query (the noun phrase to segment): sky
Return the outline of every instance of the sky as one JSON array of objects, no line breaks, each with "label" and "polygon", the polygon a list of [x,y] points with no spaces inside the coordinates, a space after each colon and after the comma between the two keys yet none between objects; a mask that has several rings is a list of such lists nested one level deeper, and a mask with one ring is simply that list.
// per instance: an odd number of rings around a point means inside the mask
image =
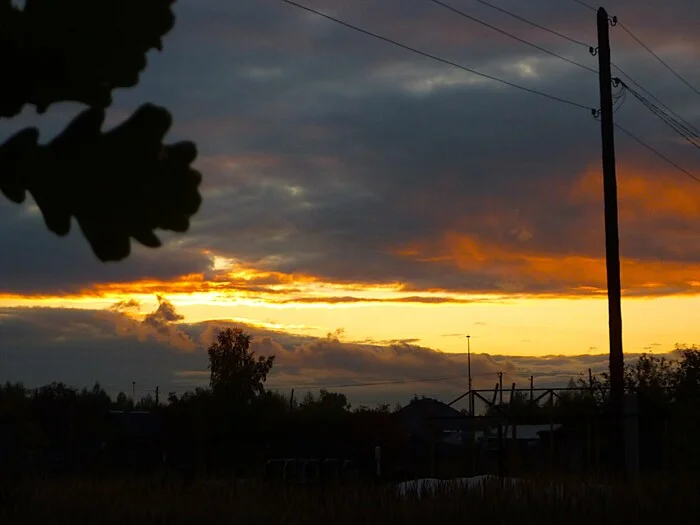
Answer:
[{"label": "sky", "polygon": [[[17,206],[0,198],[0,235],[6,247],[0,261],[0,378],[34,386],[54,380],[82,386],[98,380],[113,392],[137,386],[139,392],[182,390],[207,383],[206,346],[220,327],[241,326],[252,333],[254,351],[278,355],[269,384],[284,390],[327,386],[346,391],[358,402],[397,401],[415,393],[446,398],[464,391],[466,337],[469,333],[476,386],[492,388],[499,370],[524,388],[533,374],[541,386],[562,385],[574,374],[605,370],[608,346],[600,127],[587,108],[599,108],[597,75],[459,16],[427,0],[301,0],[305,5],[457,64],[584,106],[579,107],[504,85],[377,40],[279,1],[177,0],[175,29],[165,38],[164,51],[150,54],[138,88],[117,91],[106,128],[116,125],[145,101],[168,107],[175,121],[167,142],[195,140],[204,202],[186,235],[165,235],[165,246],[155,250],[134,245],[128,261],[100,264],[75,226],[67,239],[49,233],[31,201]],[[700,304],[700,185],[618,131],[616,138],[622,265],[624,346],[629,359],[642,352],[662,353],[697,342],[696,322]],[[605,7],[694,86],[700,86],[698,16],[691,0],[616,0]],[[700,96],[676,78],[618,26],[610,28],[614,63],[689,122],[700,121]],[[588,45],[596,41],[596,13],[568,0],[493,0],[493,4]],[[615,114],[615,121],[692,173],[700,174],[700,155],[632,96],[626,97]],[[481,20],[595,70],[598,60],[583,46],[525,24],[474,0],[450,0],[450,4]],[[0,141],[33,124],[48,142],[82,108],[60,103],[40,117],[28,108],[16,119],[0,122]]]}]

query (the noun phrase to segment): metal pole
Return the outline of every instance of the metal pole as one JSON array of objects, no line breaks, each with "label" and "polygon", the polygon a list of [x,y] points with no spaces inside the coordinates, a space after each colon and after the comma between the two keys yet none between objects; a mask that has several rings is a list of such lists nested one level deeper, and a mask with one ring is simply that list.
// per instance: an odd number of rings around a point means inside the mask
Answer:
[{"label": "metal pole", "polygon": [[618,219],[614,128],[612,90],[611,55],[609,35],[609,17],[605,9],[601,7],[597,14],[601,131],[602,143],[606,259],[609,324],[609,359],[611,398],[613,414],[613,447],[612,456],[615,460],[617,469],[621,470],[624,460],[624,438],[622,432],[622,421],[624,398],[624,362],[622,337],[621,289]]},{"label": "metal pole", "polygon": [[550,469],[554,470],[554,394],[553,389],[550,393],[549,406],[550,404],[549,414],[550,418],[549,425],[549,443],[550,465]]},{"label": "metal pole", "polygon": [[[472,382],[471,363],[470,340],[470,335],[467,335],[468,349],[468,388],[471,394],[472,388]],[[469,411],[470,415],[473,415],[473,397],[474,396],[470,395],[469,402]]]},{"label": "metal pole", "polygon": [[503,405],[503,383],[502,385],[503,378],[503,374],[502,372],[498,372],[499,382],[499,405]]}]

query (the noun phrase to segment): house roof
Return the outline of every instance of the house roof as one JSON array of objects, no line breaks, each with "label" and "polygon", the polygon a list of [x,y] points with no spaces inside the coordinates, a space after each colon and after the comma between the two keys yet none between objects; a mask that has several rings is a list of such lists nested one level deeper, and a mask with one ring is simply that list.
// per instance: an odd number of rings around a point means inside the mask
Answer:
[{"label": "house roof", "polygon": [[396,416],[401,419],[404,424],[416,428],[425,428],[429,427],[436,428],[443,430],[462,430],[468,428],[468,422],[466,418],[462,413],[446,404],[434,399],[426,398],[414,400],[397,412]]}]

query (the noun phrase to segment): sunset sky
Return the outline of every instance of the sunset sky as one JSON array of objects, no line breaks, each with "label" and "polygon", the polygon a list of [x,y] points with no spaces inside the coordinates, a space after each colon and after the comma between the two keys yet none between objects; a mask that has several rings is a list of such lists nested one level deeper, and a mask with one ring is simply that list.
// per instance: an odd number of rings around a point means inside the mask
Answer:
[{"label": "sunset sky", "polygon": [[[587,110],[514,89],[383,43],[278,1],[177,0],[177,26],[165,40],[163,53],[153,53],[138,88],[117,92],[108,125],[114,126],[146,101],[168,107],[175,120],[168,142],[190,138],[198,144],[204,203],[187,235],[166,235],[167,245],[157,251],[135,246],[127,262],[100,264],[76,227],[65,240],[51,235],[31,201],[19,207],[0,197],[0,237],[6,243],[0,263],[0,379],[35,385],[57,379],[82,387],[98,380],[113,392],[130,389],[133,380],[144,395],[154,388],[179,391],[207,382],[205,347],[220,326],[240,325],[254,333],[255,350],[279,355],[269,383],[281,389],[385,383],[346,388],[358,401],[399,400],[413,393],[449,397],[465,389],[464,355],[469,334],[475,357],[476,384],[492,388],[498,369],[523,386],[532,373],[542,385],[563,384],[572,374],[606,367],[607,317],[599,124]],[[698,341],[700,296],[700,185],[619,132],[617,144],[625,352],[661,352]],[[300,0],[304,4],[393,39],[479,71],[592,108],[599,108],[597,75],[530,48],[424,0]],[[692,0],[616,0],[605,7],[691,83],[700,87],[699,13]],[[613,61],[686,120],[700,123],[700,98],[618,27],[611,28]],[[567,0],[493,0],[494,4],[585,43],[595,44],[595,13]],[[616,121],[692,173],[700,176],[700,155],[630,95],[615,115]],[[514,20],[472,0],[450,0],[453,5],[478,18],[596,70],[598,60],[583,47]],[[47,142],[81,109],[64,103],[40,117],[28,108],[18,119],[0,122],[0,141],[27,124],[38,126]]]}]

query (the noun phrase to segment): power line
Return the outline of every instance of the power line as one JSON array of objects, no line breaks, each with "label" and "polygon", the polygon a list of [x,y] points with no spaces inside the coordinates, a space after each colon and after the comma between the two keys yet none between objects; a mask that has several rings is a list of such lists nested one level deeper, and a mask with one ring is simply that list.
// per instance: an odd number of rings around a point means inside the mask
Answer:
[{"label": "power line", "polygon": [[[292,388],[300,390],[318,389],[339,388],[352,388],[357,387],[380,386],[417,383],[434,382],[462,379],[466,379],[462,373],[461,375],[437,377],[388,380],[383,381],[363,382],[327,383],[301,383],[273,384],[269,385],[268,389],[290,389]],[[169,392],[178,392],[185,393],[195,386],[182,386],[168,389]],[[493,376],[495,373],[481,373],[477,374],[472,374],[472,377],[480,377]]]},{"label": "power line", "polygon": [[306,389],[346,388],[376,386],[381,386],[416,383],[433,382],[461,379],[466,377],[463,375],[454,376],[440,377],[414,379],[392,380],[373,382],[356,382],[348,383],[326,384],[318,384],[314,383],[300,384],[278,385],[271,386],[270,388],[277,389],[285,388]]},{"label": "power line", "polygon": [[534,27],[567,40],[573,43],[584,47],[590,50],[592,46],[562,33],[543,26],[539,24],[491,3],[485,0],[475,0],[475,1],[509,16]]},{"label": "power line", "polygon": [[682,118],[675,119],[666,113],[652,102],[647,99],[641,94],[633,89],[621,80],[617,79],[625,90],[631,93],[641,102],[657,116],[673,127],[673,129],[681,133],[687,138],[691,139],[694,141],[700,139],[700,132],[690,124],[685,122]]},{"label": "power line", "polygon": [[618,93],[613,96],[613,100],[614,108],[613,114],[614,114],[621,109],[625,102],[627,97],[627,91],[624,86],[621,86]]},{"label": "power line", "polygon": [[614,68],[618,70],[621,74],[627,78],[627,80],[633,84],[647,95],[685,126],[696,134],[700,136],[700,131],[690,123],[682,118],[681,116],[666,105],[657,97],[638,82],[619,66],[615,64],[612,64]]},{"label": "power line", "polygon": [[503,79],[484,73],[480,72],[457,63],[418,49],[412,47],[389,38],[359,27],[306,6],[291,0],[279,0],[283,2],[319,16],[366,35],[393,45],[422,56],[442,63],[490,80],[534,94],[569,105],[590,111],[594,109],[579,103],[530,88],[525,87]]},{"label": "power line", "polygon": [[681,172],[697,182],[700,182],[700,177],[694,175],[690,172],[677,164],[668,157],[657,150],[630,132],[630,131],[616,123],[615,126],[617,128],[628,136],[647,149]]},{"label": "power line", "polygon": [[[474,0],[477,2],[534,27],[560,37],[566,40],[586,48],[590,50],[595,49],[591,45],[539,24],[491,3],[485,0]],[[674,111],[666,105],[657,97],[638,82],[630,75],[618,65],[613,63],[612,66],[629,81],[651,98],[664,109],[673,116],[685,127],[690,130],[696,135],[700,136],[700,131]],[[617,112],[624,103],[626,91],[622,93],[622,99],[616,110]],[[593,6],[588,6],[590,9],[595,10]]]},{"label": "power line", "polygon": [[596,70],[590,67],[556,53],[538,45],[516,36],[508,32],[468,14],[440,0],[428,0],[463,17],[495,31],[526,45],[581,68],[593,73],[597,74]]},{"label": "power line", "polygon": [[[404,379],[369,382],[333,383],[322,384],[318,383],[271,385],[270,388],[275,389],[286,389],[288,388],[303,389],[347,388],[356,387],[379,386],[418,383],[443,381],[461,379],[465,379],[465,375],[455,375],[457,376]],[[493,376],[495,373],[481,373],[477,374],[472,374],[472,377],[480,377]]]},{"label": "power line", "polygon": [[571,0],[574,2],[588,9],[593,11],[597,11],[597,8],[587,3],[582,0]]},{"label": "power line", "polygon": [[692,145],[700,149],[700,136],[691,129],[689,129],[679,122],[674,119],[657,106],[621,81],[620,81],[623,88],[631,93],[648,109],[668,126],[680,135]]},{"label": "power line", "polygon": [[649,47],[639,38],[627,27],[623,23],[619,22],[619,26],[641,46],[647,51],[655,58],[677,78],[692,90],[698,95],[700,96],[700,91],[681,75],[676,71],[664,60]]}]

